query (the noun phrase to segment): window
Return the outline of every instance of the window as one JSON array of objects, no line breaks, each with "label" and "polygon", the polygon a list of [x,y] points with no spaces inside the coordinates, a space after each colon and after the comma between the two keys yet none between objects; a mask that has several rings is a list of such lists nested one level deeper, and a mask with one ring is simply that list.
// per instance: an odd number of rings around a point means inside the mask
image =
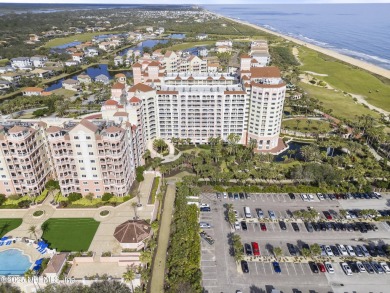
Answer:
[{"label": "window", "polygon": [[94,178],[98,178],[97,177],[96,173],[95,175],[93,175]]},{"label": "window", "polygon": [[92,148],[92,144],[88,144],[88,147]]},{"label": "window", "polygon": [[99,192],[100,190],[101,189],[96,189],[96,192]]},{"label": "window", "polygon": [[[95,163],[95,160],[91,160],[91,163]],[[91,153],[90,152],[90,154],[91,154]]]},{"label": "window", "polygon": [[76,140],[80,138],[78,136],[74,136],[75,141]]},{"label": "window", "polygon": [[85,185],[89,184],[87,182],[83,182],[84,186]]},{"label": "window", "polygon": [[79,168],[82,170],[85,170],[85,168],[83,167]]},{"label": "window", "polygon": [[95,185],[98,185],[100,183],[98,182],[94,182]]},{"label": "window", "polygon": [[4,185],[8,185],[8,182],[4,182]]},{"label": "window", "polygon": [[86,189],[83,191],[88,192],[89,192],[89,189]]},{"label": "window", "polygon": [[96,170],[96,167],[92,167],[92,170]]},{"label": "window", "polygon": [[89,152],[89,155],[93,155],[93,152]]},{"label": "window", "polygon": [[80,147],[80,144],[76,144],[76,147]]},{"label": "window", "polygon": [[77,152],[77,155],[82,155],[82,153],[81,152]]},{"label": "window", "polygon": [[83,160],[79,160],[79,163],[83,163]]},{"label": "window", "polygon": [[85,178],[86,176],[87,175],[82,175],[82,178]]},{"label": "window", "polygon": [[11,190],[10,189],[6,189],[7,192],[11,192]]},{"label": "window", "polygon": [[89,140],[92,138],[90,136],[86,136],[86,139]]},{"label": "window", "polygon": [[2,178],[6,178],[6,176],[5,175],[1,175]]}]

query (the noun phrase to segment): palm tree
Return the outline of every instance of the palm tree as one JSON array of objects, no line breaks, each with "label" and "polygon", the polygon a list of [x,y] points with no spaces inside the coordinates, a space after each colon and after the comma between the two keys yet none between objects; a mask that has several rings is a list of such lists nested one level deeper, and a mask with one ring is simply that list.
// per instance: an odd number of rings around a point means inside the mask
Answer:
[{"label": "palm tree", "polygon": [[36,236],[37,231],[37,227],[34,225],[33,225],[29,227],[28,231],[30,234],[31,236],[31,234],[34,235],[35,239],[37,239],[37,234]]},{"label": "palm tree", "polygon": [[133,207],[135,215],[135,218],[138,219],[137,211],[138,203],[136,202],[132,202],[131,205]]},{"label": "palm tree", "polygon": [[320,248],[319,244],[315,243],[312,245],[310,245],[310,250],[313,256],[317,256],[321,254],[321,246]]},{"label": "palm tree", "polygon": [[26,279],[30,279],[35,275],[33,270],[31,269],[27,270],[24,274],[24,276]]},{"label": "palm tree", "polygon": [[280,257],[281,255],[282,257],[283,251],[281,247],[280,247],[273,247],[273,253],[276,258]]},{"label": "palm tree", "polygon": [[130,282],[131,284],[132,292],[134,292],[134,289],[132,281],[135,279],[135,274],[134,269],[128,266],[126,272],[124,272],[122,276],[125,282]]}]

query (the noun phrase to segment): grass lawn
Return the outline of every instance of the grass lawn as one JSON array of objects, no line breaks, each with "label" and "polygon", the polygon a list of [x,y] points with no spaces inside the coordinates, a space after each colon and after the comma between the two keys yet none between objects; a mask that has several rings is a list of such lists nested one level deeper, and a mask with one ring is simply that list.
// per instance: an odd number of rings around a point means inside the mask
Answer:
[{"label": "grass lawn", "polygon": [[42,238],[50,244],[50,248],[54,248],[60,251],[87,251],[94,236],[100,223],[91,218],[53,218],[46,221],[42,224],[42,229],[44,232]]},{"label": "grass lawn", "polygon": [[[330,131],[332,129],[329,122],[325,121],[317,120],[303,119],[288,119],[290,120],[286,120],[282,121],[282,128],[289,130],[292,130],[304,133],[326,133]],[[298,120],[301,122],[297,123]]]},{"label": "grass lawn", "polygon": [[70,90],[62,88],[58,88],[60,89],[53,90],[52,92],[57,95],[64,96],[65,98],[69,98],[75,95],[77,92]]},{"label": "grass lawn", "polygon": [[9,59],[0,59],[0,66],[5,66],[9,61]]},{"label": "grass lawn", "polygon": [[171,46],[172,47],[167,48],[167,50],[182,50],[190,48],[197,46],[202,46],[215,45],[215,41],[199,41],[195,42],[187,42]]},{"label": "grass lawn", "polygon": [[49,48],[58,46],[66,44],[71,42],[78,41],[82,42],[91,41],[93,37],[97,35],[110,34],[118,33],[119,32],[110,31],[107,31],[103,32],[95,32],[78,34],[70,36],[59,38],[52,39],[45,43],[44,46],[45,48]]},{"label": "grass lawn", "polygon": [[390,112],[390,80],[384,79],[384,82],[373,75],[363,70],[350,65],[345,64],[330,57],[306,48],[300,47],[299,50],[299,58],[304,65],[299,68],[303,71],[310,71],[322,74],[326,74],[329,76],[315,76],[318,80],[323,80],[332,86],[343,91],[364,96],[369,103]]},{"label": "grass lawn", "polygon": [[322,102],[325,109],[332,109],[331,115],[334,116],[343,118],[352,119],[357,115],[369,114],[373,116],[378,118],[380,116],[377,112],[373,111],[354,101],[352,97],[346,96],[341,92],[337,92],[323,88],[318,87],[303,83],[299,83],[299,86],[305,90],[310,96],[315,98]]},{"label": "grass lawn", "polygon": [[9,232],[15,229],[21,225],[22,221],[22,219],[20,218],[1,218],[0,221],[0,237],[2,237],[5,235]]}]

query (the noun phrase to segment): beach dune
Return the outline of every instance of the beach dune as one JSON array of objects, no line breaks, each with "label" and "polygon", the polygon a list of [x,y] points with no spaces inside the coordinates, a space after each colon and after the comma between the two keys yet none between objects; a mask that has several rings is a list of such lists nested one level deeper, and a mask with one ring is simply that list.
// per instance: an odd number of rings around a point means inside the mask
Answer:
[{"label": "beach dune", "polygon": [[390,70],[385,69],[380,67],[361,60],[356,59],[349,56],[344,55],[337,52],[308,43],[295,38],[278,33],[254,24],[248,23],[248,22],[235,19],[218,14],[211,12],[210,13],[223,18],[228,19],[232,21],[258,29],[273,35],[278,36],[295,43],[299,45],[304,46],[311,49],[324,54],[352,65],[361,68],[370,72],[390,79]]}]

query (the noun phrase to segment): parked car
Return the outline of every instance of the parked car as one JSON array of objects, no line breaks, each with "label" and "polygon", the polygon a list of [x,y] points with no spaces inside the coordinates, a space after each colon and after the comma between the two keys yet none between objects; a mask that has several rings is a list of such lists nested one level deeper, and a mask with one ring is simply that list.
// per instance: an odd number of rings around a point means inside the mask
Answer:
[{"label": "parked car", "polygon": [[351,269],[347,263],[343,262],[342,261],[341,266],[345,274],[349,276],[353,275],[353,273]]},{"label": "parked car", "polygon": [[331,263],[330,262],[326,262],[324,263],[328,273],[333,274],[335,273],[333,272],[335,272],[333,267]]},{"label": "parked car", "polygon": [[248,227],[247,229],[247,225],[245,221],[243,221],[242,220],[241,225],[243,231],[247,231]]},{"label": "parked car", "polygon": [[276,220],[276,216],[274,211],[270,210],[269,209],[268,213],[271,220]]},{"label": "parked car", "polygon": [[374,274],[375,272],[372,266],[369,262],[362,262],[362,263],[364,266],[366,270],[369,274]]},{"label": "parked car", "polygon": [[314,230],[314,229],[311,223],[309,222],[305,222],[305,225],[308,232],[313,232]]},{"label": "parked car", "polygon": [[210,205],[208,204],[202,203],[198,206],[201,208],[205,208],[206,207],[210,208]]},{"label": "parked car", "polygon": [[323,213],[327,220],[332,220],[333,218],[329,212],[327,211],[323,211]]},{"label": "parked car", "polygon": [[336,244],[336,248],[337,247],[339,251],[342,256],[347,256],[349,255],[347,250],[344,245]]},{"label": "parked car", "polygon": [[325,268],[324,264],[320,263],[317,263],[317,267],[319,268],[320,272],[326,272],[326,268]]},{"label": "parked car", "polygon": [[347,262],[351,269],[353,273],[360,273],[360,271],[355,262],[354,261],[351,261]]},{"label": "parked car", "polygon": [[279,225],[281,229],[282,230],[286,230],[287,228],[287,227],[284,221],[279,221]]},{"label": "parked car", "polygon": [[299,232],[300,230],[299,226],[296,222],[292,222],[291,224],[293,228],[294,231]]},{"label": "parked car", "polygon": [[295,200],[296,198],[294,194],[292,193],[290,193],[288,194],[291,200]]},{"label": "parked car", "polygon": [[258,218],[263,219],[264,218],[264,214],[262,210],[263,209],[258,208],[260,209],[256,209],[257,214]]},{"label": "parked car", "polygon": [[334,256],[334,254],[330,246],[329,245],[325,245],[325,250],[327,255],[330,256]]},{"label": "parked car", "polygon": [[330,246],[335,257],[336,256],[340,256],[341,254],[337,247],[333,245]]},{"label": "parked car", "polygon": [[273,262],[273,267],[275,272],[277,273],[281,273],[281,269],[279,263],[277,262]]},{"label": "parked car", "polygon": [[382,267],[378,262],[372,261],[371,264],[373,268],[377,274],[383,274],[385,272]]},{"label": "parked car", "polygon": [[261,230],[263,231],[267,231],[267,228],[265,223],[260,223]]},{"label": "parked car", "polygon": [[347,251],[350,256],[356,256],[356,254],[352,246],[351,245],[347,245],[346,247]]},{"label": "parked car", "polygon": [[303,201],[309,201],[309,197],[305,194],[301,194],[301,197]]},{"label": "parked car", "polygon": [[239,198],[239,194],[238,193],[234,193],[234,200],[238,200]]},{"label": "parked car", "polygon": [[245,254],[249,256],[251,256],[253,254],[251,245],[247,243],[245,243],[244,246]]},{"label": "parked car", "polygon": [[357,245],[357,246],[362,252],[364,256],[365,257],[369,257],[371,256],[369,252],[366,248],[367,247],[365,247],[361,245]]},{"label": "parked car", "polygon": [[390,272],[390,268],[386,262],[380,262],[379,264],[381,265],[385,273],[389,274]]},{"label": "parked car", "polygon": [[325,200],[325,198],[324,198],[323,194],[319,193],[317,193],[317,196],[320,201]]},{"label": "parked car", "polygon": [[363,257],[364,255],[362,251],[359,246],[354,246],[354,248],[353,246],[355,253],[357,257]]},{"label": "parked car", "polygon": [[297,251],[294,245],[290,243],[287,243],[287,247],[289,252],[291,256],[295,256],[297,255]]},{"label": "parked car", "polygon": [[240,224],[237,220],[234,225],[235,230],[240,230],[241,228]]},{"label": "parked car", "polygon": [[210,212],[211,210],[211,208],[209,207],[200,207],[200,212]]},{"label": "parked car", "polygon": [[200,228],[211,228],[211,225],[209,223],[205,222],[200,222],[199,224]]},{"label": "parked car", "polygon": [[313,273],[319,273],[319,271],[318,267],[315,262],[310,261],[309,264],[308,262],[310,268]]},{"label": "parked car", "polygon": [[243,273],[249,273],[249,269],[248,262],[244,260],[241,261],[241,266]]},{"label": "parked car", "polygon": [[252,247],[253,255],[255,256],[259,256],[260,254],[259,246],[257,242],[253,242],[251,243]]},{"label": "parked car", "polygon": [[356,261],[356,265],[358,268],[360,273],[362,273],[367,272],[362,262],[358,261],[357,263]]}]

